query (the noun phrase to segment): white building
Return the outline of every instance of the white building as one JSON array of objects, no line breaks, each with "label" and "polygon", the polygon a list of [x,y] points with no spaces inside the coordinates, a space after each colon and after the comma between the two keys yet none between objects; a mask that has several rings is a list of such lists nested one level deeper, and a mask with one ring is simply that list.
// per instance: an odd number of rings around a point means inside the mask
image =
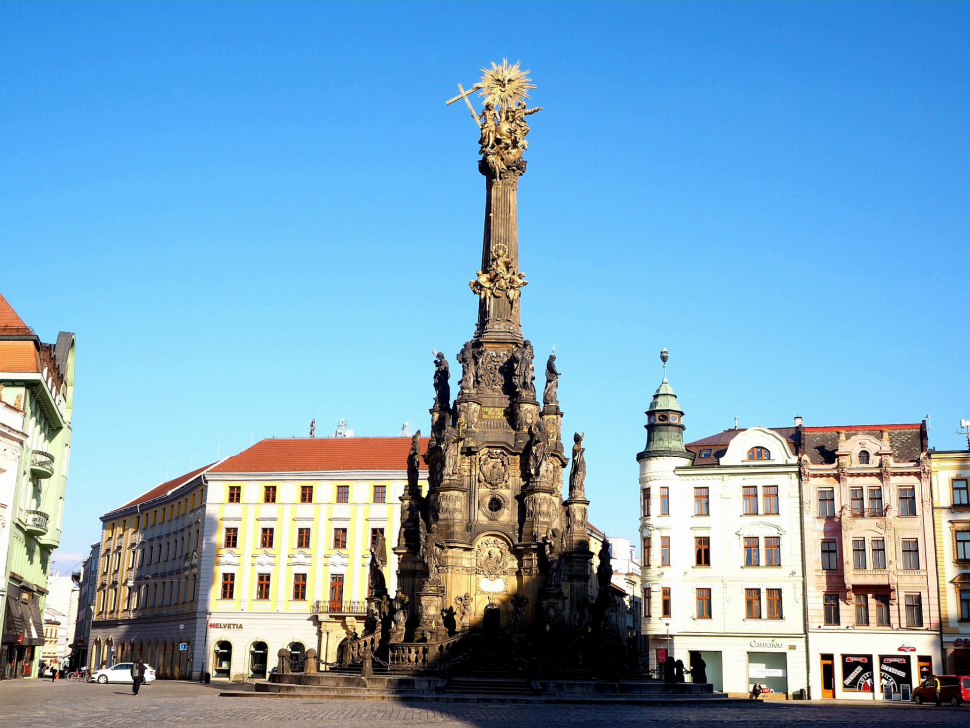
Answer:
[{"label": "white building", "polygon": [[27,435],[23,432],[24,412],[0,399],[0,620],[3,619],[7,589],[6,578],[7,555],[12,531],[11,524],[16,487],[20,466],[20,458]]},{"label": "white building", "polygon": [[658,659],[669,655],[691,669],[701,657],[706,664],[706,677],[716,691],[747,694],[756,682],[775,694],[789,694],[807,688],[798,461],[785,433],[759,427],[729,431],[684,447],[682,410],[665,376],[648,409],[647,446],[639,455],[644,598],[643,633],[650,636],[652,667],[658,667]]}]

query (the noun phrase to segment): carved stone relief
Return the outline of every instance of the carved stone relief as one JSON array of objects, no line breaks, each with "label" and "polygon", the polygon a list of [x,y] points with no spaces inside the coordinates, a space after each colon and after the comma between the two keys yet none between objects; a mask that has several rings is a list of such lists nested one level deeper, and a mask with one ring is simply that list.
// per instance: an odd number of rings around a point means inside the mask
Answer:
[{"label": "carved stone relief", "polygon": [[479,467],[481,475],[486,484],[490,488],[499,488],[505,485],[509,469],[509,457],[504,451],[492,449],[482,451],[479,460]]}]

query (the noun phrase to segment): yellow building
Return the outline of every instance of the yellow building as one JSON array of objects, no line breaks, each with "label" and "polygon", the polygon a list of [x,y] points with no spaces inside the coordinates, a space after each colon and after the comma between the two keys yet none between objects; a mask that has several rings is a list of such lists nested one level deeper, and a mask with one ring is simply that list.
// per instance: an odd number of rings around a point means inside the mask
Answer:
[{"label": "yellow building", "polygon": [[930,451],[937,566],[939,582],[944,668],[946,674],[970,675],[970,491],[970,450],[958,451]]},{"label": "yellow building", "polygon": [[98,595],[90,636],[92,668],[141,656],[164,677],[197,677],[204,672],[217,679],[263,678],[275,665],[280,648],[291,650],[295,664],[312,647],[324,662],[335,662],[338,643],[354,630],[361,632],[366,609],[371,544],[382,534],[388,545],[384,576],[393,595],[397,566],[391,547],[396,543],[410,438],[265,439],[236,456],[158,486],[132,502],[103,516]]}]

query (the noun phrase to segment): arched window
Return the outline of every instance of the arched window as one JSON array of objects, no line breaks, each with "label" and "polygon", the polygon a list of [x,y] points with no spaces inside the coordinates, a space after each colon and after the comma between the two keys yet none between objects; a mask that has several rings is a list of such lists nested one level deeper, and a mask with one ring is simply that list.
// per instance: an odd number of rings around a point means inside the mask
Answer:
[{"label": "arched window", "polygon": [[749,449],[747,455],[747,459],[752,461],[757,460],[770,460],[771,456],[770,451],[766,448],[759,446]]},{"label": "arched window", "polygon": [[870,453],[866,450],[860,450],[858,457],[858,461],[860,465],[866,465],[870,464]]}]

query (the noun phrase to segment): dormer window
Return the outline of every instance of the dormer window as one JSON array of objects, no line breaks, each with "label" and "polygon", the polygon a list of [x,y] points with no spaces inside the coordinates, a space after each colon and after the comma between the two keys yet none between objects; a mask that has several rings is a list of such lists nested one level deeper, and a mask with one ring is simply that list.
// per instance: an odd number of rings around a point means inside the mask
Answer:
[{"label": "dormer window", "polygon": [[870,453],[866,450],[860,450],[858,457],[858,461],[860,465],[866,465],[870,464]]},{"label": "dormer window", "polygon": [[712,455],[712,450],[710,449],[703,449],[700,453],[700,457],[703,458],[710,458]]},{"label": "dormer window", "polygon": [[752,461],[770,460],[771,456],[770,451],[766,448],[760,446],[749,449],[747,456],[747,460]]}]

